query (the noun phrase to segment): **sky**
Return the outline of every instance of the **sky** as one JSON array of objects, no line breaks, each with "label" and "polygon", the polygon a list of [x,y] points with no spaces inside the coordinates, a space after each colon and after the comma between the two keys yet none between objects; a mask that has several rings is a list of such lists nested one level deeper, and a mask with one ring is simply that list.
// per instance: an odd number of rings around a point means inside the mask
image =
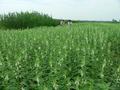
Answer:
[{"label": "sky", "polygon": [[2,14],[12,12],[29,11],[38,11],[38,12],[47,14],[53,17],[53,18],[62,19],[66,19],[83,20],[88,20],[105,21],[111,21],[113,18],[119,20],[120,18],[120,0],[0,0],[0,14]]}]

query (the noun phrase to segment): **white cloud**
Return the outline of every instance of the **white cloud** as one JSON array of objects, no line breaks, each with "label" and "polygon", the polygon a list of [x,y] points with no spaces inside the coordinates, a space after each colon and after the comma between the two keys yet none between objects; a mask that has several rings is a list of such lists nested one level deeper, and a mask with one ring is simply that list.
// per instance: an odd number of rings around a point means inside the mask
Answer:
[{"label": "white cloud", "polygon": [[120,17],[120,1],[118,0],[0,0],[0,13],[4,13],[18,11],[22,11],[33,10],[41,12],[50,14],[51,15],[56,18],[62,18],[71,19],[94,20],[112,20],[114,18],[119,19]]}]

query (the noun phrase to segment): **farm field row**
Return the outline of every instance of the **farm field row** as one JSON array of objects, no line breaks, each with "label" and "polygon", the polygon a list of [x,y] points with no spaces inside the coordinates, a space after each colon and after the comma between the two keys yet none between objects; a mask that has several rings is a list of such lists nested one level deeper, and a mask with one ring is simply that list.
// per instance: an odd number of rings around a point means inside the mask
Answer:
[{"label": "farm field row", "polygon": [[77,23],[79,24],[74,24],[70,26],[64,25],[66,26],[48,27],[39,27],[31,29],[19,30],[0,30],[0,90],[119,90],[120,86],[120,24],[104,23]]}]

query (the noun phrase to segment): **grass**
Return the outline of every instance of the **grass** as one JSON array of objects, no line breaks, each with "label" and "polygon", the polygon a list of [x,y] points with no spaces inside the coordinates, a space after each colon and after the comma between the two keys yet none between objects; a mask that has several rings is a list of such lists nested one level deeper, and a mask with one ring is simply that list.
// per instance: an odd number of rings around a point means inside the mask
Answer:
[{"label": "grass", "polygon": [[24,31],[14,30],[9,31],[0,30],[0,87],[1,90],[18,90],[22,89],[27,90],[119,90],[120,86],[120,24],[98,23],[81,23],[79,24],[74,24],[71,26],[46,27],[44,27],[22,30]]}]

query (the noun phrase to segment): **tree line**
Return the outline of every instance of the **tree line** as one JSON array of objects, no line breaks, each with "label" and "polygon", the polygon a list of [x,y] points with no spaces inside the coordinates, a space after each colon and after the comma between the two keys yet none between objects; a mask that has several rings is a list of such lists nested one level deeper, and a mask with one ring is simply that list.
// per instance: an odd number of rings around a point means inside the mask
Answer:
[{"label": "tree line", "polygon": [[9,29],[19,29],[30,28],[40,26],[55,26],[59,25],[59,20],[55,19],[54,19],[50,16],[46,14],[41,14],[37,12],[33,11],[35,12],[19,12],[19,13],[17,12],[5,14],[4,15],[0,15],[0,23],[1,27]]}]

